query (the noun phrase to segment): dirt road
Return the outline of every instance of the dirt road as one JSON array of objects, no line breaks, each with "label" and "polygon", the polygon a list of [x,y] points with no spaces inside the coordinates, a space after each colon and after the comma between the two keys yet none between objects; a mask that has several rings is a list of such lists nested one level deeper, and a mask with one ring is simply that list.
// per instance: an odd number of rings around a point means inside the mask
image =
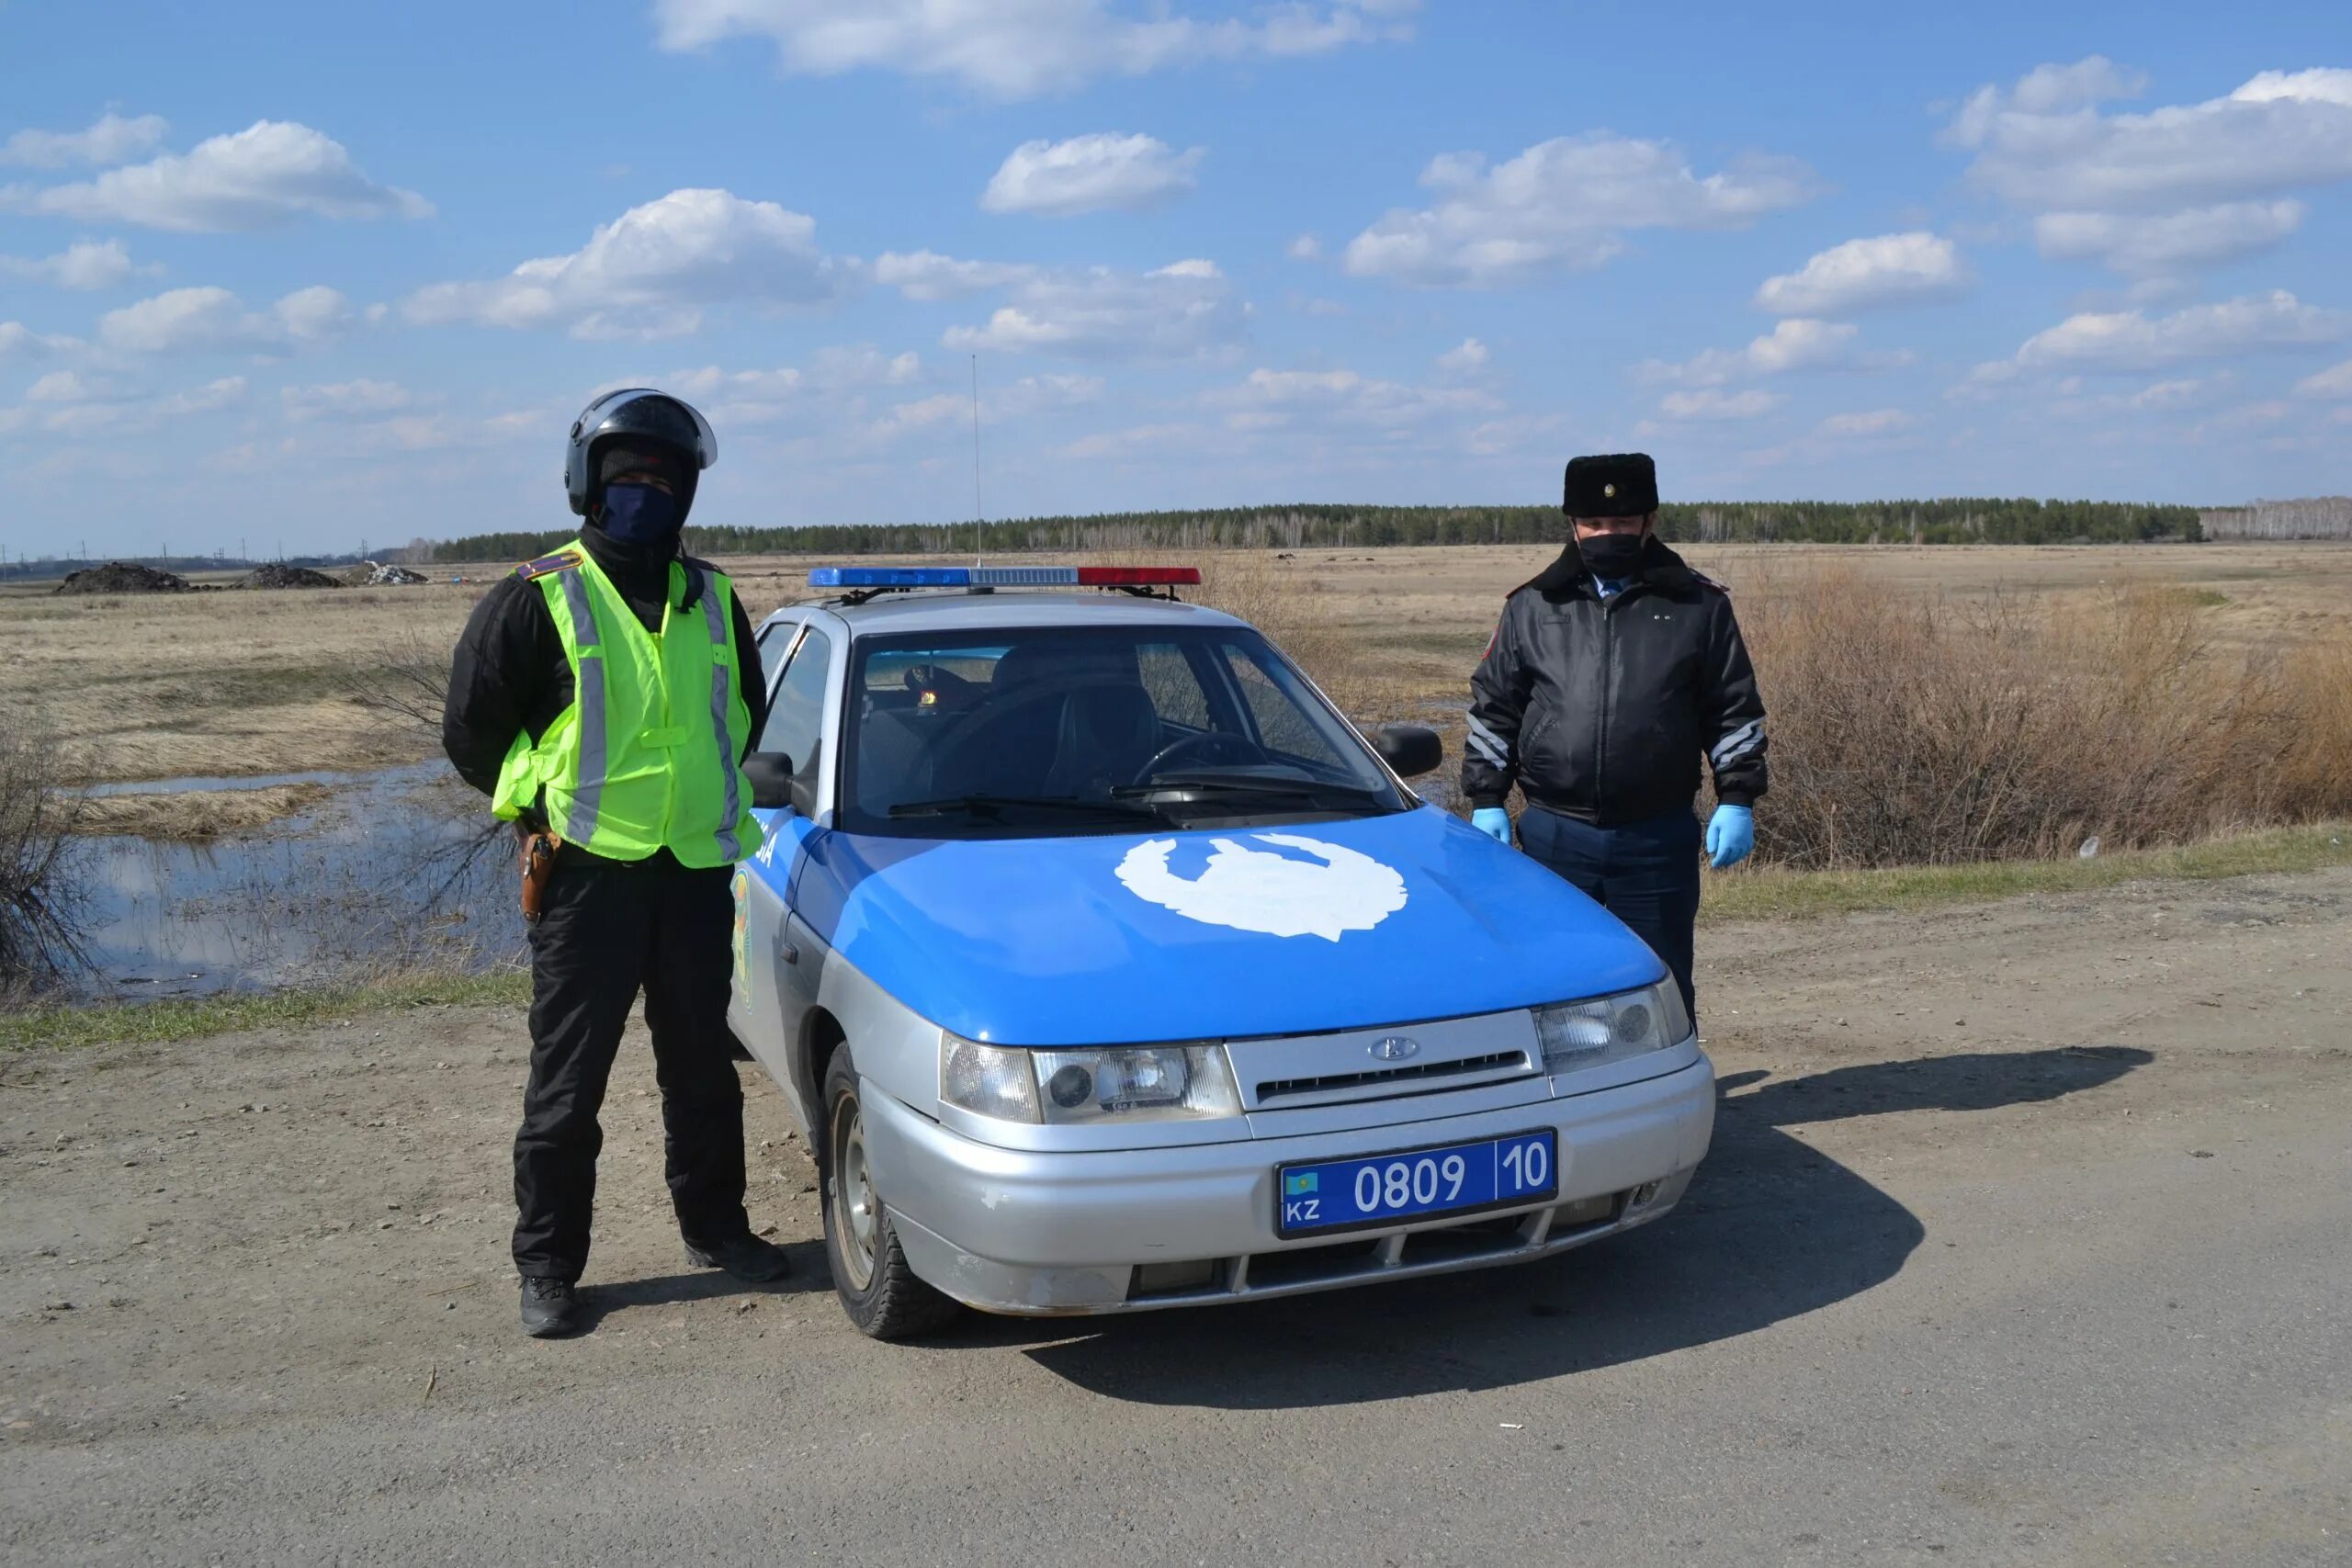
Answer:
[{"label": "dirt road", "polygon": [[2337,1562],[2352,1552],[2352,871],[2301,878],[2163,885],[1989,908],[1702,932],[1702,1008],[1725,1089],[1715,1153],[1671,1222],[1550,1265],[1347,1295],[1101,1324],[969,1321],[953,1342],[894,1348],[859,1339],[822,1288],[812,1176],[772,1090],[752,1083],[753,1213],[791,1245],[800,1279],[774,1293],[684,1270],[665,1214],[648,1055],[631,1046],[609,1108],[592,1336],[560,1345],[521,1339],[504,1254],[507,1154],[526,1047],[519,1016],[449,1010],[173,1047],[0,1059],[0,1554],[8,1562],[571,1560],[971,1563]]}]

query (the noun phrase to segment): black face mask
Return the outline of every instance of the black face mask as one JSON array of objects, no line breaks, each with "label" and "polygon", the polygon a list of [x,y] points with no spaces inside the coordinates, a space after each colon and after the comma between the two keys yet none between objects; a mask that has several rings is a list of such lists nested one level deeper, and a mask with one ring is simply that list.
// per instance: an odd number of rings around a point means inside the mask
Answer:
[{"label": "black face mask", "polygon": [[1597,577],[1614,581],[1630,577],[1639,567],[1645,542],[1643,535],[1611,532],[1577,540],[1578,551],[1589,570]]}]

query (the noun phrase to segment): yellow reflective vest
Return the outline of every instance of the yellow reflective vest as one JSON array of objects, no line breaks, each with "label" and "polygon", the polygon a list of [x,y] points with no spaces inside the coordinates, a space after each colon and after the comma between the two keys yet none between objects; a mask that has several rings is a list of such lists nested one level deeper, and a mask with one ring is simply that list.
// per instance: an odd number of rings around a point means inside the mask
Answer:
[{"label": "yellow reflective vest", "polygon": [[[613,860],[639,861],[664,848],[687,867],[706,868],[732,863],[758,849],[763,835],[750,810],[751,792],[739,762],[749,740],[750,713],[739,682],[729,580],[717,571],[673,561],[662,630],[650,634],[582,544],[578,542],[517,570],[542,591],[573,675],[574,699],[534,742],[526,731],[516,736],[503,765],[492,807],[496,817],[514,820],[543,797],[549,826],[565,840]],[[703,578],[694,611],[679,610],[694,576]]]}]

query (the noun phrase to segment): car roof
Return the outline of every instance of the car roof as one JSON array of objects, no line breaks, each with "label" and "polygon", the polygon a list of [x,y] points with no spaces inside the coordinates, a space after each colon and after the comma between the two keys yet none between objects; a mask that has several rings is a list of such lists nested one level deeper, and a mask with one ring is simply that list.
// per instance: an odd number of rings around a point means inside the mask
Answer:
[{"label": "car roof", "polygon": [[988,592],[950,590],[884,593],[862,604],[850,605],[836,600],[814,600],[779,609],[772,618],[811,608],[822,609],[848,625],[852,637],[924,631],[1052,626],[1135,626],[1140,627],[1190,626],[1241,626],[1247,623],[1206,606],[1104,592],[1053,592],[1019,590]]}]

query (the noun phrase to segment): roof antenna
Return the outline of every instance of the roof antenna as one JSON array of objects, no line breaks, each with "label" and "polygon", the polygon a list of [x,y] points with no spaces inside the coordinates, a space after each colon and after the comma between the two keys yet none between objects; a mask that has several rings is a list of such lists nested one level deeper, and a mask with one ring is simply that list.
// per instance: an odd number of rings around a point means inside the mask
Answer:
[{"label": "roof antenna", "polygon": [[980,565],[984,535],[984,513],[981,501],[980,479],[980,421],[978,391],[977,355],[975,352],[971,356],[975,510],[975,567]]}]

